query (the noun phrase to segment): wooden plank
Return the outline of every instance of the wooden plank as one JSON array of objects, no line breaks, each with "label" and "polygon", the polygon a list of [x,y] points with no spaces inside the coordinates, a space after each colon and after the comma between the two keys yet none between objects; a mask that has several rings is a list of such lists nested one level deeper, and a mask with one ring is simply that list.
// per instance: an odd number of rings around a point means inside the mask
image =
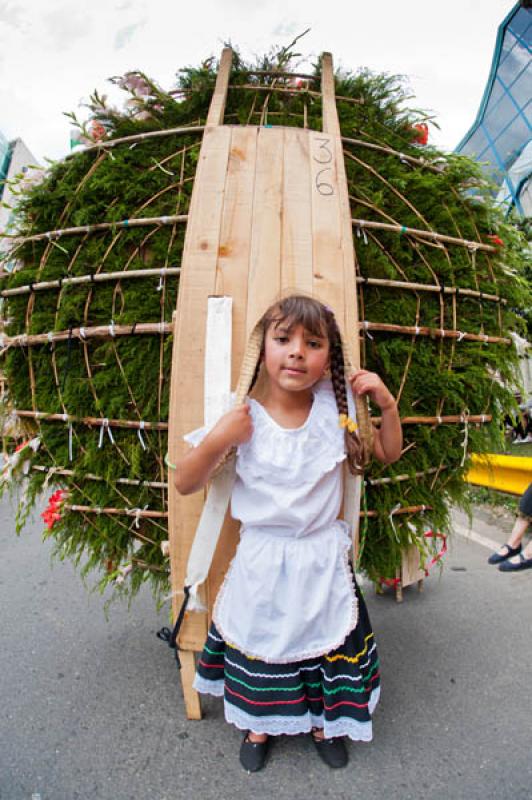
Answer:
[{"label": "wooden plank", "polygon": [[[216,278],[216,293],[231,296],[233,301],[232,383],[234,389],[237,381],[246,341],[246,323],[248,288],[248,274],[250,254],[258,128],[235,126],[232,130],[232,135],[224,201],[223,215]],[[207,583],[207,594],[210,613],[229,564],[235,552],[239,537],[239,524],[227,513],[214,556]]]},{"label": "wooden plank", "polygon": [[253,205],[253,223],[248,283],[248,300],[246,330],[246,339],[267,308],[279,297],[281,286],[281,221],[282,207],[284,130],[280,128],[260,128],[258,133],[255,187]]},{"label": "wooden plank", "polygon": [[199,695],[192,687],[195,674],[195,660],[194,653],[190,651],[180,651],[181,673],[181,678],[187,718],[194,720],[202,720],[202,713],[200,699]]},{"label": "wooden plank", "polygon": [[281,263],[281,287],[283,294],[295,292],[312,293],[312,220],[311,177],[309,159],[309,139],[307,131],[295,129],[285,129],[284,136],[284,157],[283,180]]},{"label": "wooden plank", "polygon": [[340,330],[345,333],[342,232],[338,191],[336,152],[334,138],[328,134],[311,132],[310,139],[312,193],[313,280],[313,296],[328,305],[334,310]]},{"label": "wooden plank", "polygon": [[333,63],[332,54],[327,52],[322,53],[321,65],[322,73],[321,78],[322,110],[323,131],[336,137],[340,138],[341,134],[336,105],[334,77]]},{"label": "wooden plank", "polygon": [[[185,452],[185,444],[182,439],[183,434],[203,425],[203,376],[204,346],[208,296],[214,293],[226,171],[229,155],[230,131],[223,127],[207,129],[204,135],[191,203],[183,256],[177,317],[172,359],[169,419],[169,457],[172,464]],[[170,556],[174,619],[180,604],[189,551],[203,504],[202,492],[184,497],[179,496],[170,478],[168,496]],[[186,614],[179,640],[182,649],[201,649],[206,633],[207,620],[205,614]]]},{"label": "wooden plank", "polygon": [[231,48],[224,48],[221,56],[214,92],[211,101],[206,124],[208,126],[215,126],[222,125],[224,114],[230,75],[232,64],[232,57],[233,53]]},{"label": "wooden plank", "polygon": [[232,372],[231,382],[233,389],[237,382],[246,339],[246,321],[248,290],[248,273],[250,257],[258,128],[245,126],[234,126],[232,130],[232,134],[224,199],[223,215],[217,265],[215,294],[233,297],[233,327]]},{"label": "wooden plank", "polygon": [[[338,259],[333,264],[341,276],[343,299],[334,294],[334,302],[328,302],[334,309],[342,309],[340,329],[352,361],[351,367],[360,368],[360,344],[358,328],[358,304],[355,255],[347,179],[343,154],[340,125],[336,106],[333,63],[331,53],[324,53],[322,57],[322,109],[324,134],[330,137],[330,141],[322,142],[317,157],[325,161],[330,150],[335,167],[335,181],[331,180],[332,191],[337,192],[338,202],[337,211],[339,218],[340,251]],[[355,561],[358,555],[359,537],[361,487],[362,476],[346,475],[344,482],[344,517],[351,526],[352,538]],[[322,186],[318,181],[315,188],[327,191],[328,183]],[[332,170],[321,173],[321,177],[327,179]],[[351,369],[347,364],[346,373]]]},{"label": "wooden plank", "polygon": [[418,548],[414,545],[410,545],[407,549],[403,551],[401,567],[401,585],[405,587],[421,580],[424,578],[424,572],[421,568],[420,555]]}]

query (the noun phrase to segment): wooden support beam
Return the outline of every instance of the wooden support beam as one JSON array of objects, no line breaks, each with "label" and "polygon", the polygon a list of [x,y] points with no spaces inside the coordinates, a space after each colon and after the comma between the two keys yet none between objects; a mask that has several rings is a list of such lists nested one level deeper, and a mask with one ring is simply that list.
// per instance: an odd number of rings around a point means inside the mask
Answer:
[{"label": "wooden support beam", "polygon": [[233,53],[231,48],[224,48],[222,53],[214,91],[207,118],[206,126],[218,126],[223,124],[223,120],[232,63],[232,57]]}]

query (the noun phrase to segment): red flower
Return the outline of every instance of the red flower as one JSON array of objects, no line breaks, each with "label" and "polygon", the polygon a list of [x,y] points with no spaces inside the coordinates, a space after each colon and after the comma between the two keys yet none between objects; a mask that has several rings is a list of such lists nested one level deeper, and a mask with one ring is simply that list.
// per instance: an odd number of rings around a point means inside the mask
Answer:
[{"label": "red flower", "polygon": [[30,440],[26,440],[26,441],[20,444],[16,447],[15,452],[16,453],[20,451],[30,444]]},{"label": "red flower", "polygon": [[503,241],[499,236],[495,235],[488,235],[487,238],[491,240],[495,245],[500,246],[504,246],[504,242]]},{"label": "red flower", "polygon": [[52,529],[55,522],[61,520],[61,506],[65,500],[67,495],[67,492],[63,490],[58,490],[51,495],[47,508],[41,515],[47,526],[48,530]]},{"label": "red flower", "polygon": [[425,145],[428,143],[429,131],[427,123],[417,123],[412,126],[413,131],[414,135],[414,142],[421,145]]}]

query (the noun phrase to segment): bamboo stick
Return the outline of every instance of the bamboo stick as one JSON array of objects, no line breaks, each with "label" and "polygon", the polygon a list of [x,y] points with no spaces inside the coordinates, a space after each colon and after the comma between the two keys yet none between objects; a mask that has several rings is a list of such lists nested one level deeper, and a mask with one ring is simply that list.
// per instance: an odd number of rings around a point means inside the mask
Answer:
[{"label": "bamboo stick", "polygon": [[372,487],[382,485],[415,479],[438,472],[441,469],[446,469],[446,467],[439,468],[438,466],[427,470],[415,472],[414,475],[404,474],[395,476],[376,479],[368,479],[364,481],[365,485]]},{"label": "bamboo stick", "polygon": [[341,138],[343,142],[360,146],[397,156],[402,160],[407,161],[426,168],[438,173],[443,173],[444,169],[433,164],[426,159],[412,156],[406,154],[389,147],[357,139],[342,136]]},{"label": "bamboo stick", "polygon": [[167,518],[168,512],[145,509],[124,508],[122,509],[110,507],[96,507],[66,503],[62,506],[66,510],[87,513],[114,515],[125,515],[137,518]]},{"label": "bamboo stick", "polygon": [[[118,478],[111,482],[131,486],[136,486],[159,489],[166,489],[168,486],[167,482],[153,481],[147,481],[124,478]],[[51,472],[53,476],[57,475],[70,477],[76,475],[74,471],[69,469],[41,466],[42,465],[32,465],[31,469],[35,471],[48,473]],[[76,474],[77,479],[82,479],[110,483],[107,479],[91,473],[87,473],[81,476]]]},{"label": "bamboo stick", "polygon": [[[114,280],[122,280],[126,279],[174,275],[179,275],[181,271],[181,267],[163,267],[158,269],[157,268],[137,270],[129,270],[106,273],[91,273],[79,276],[64,278],[48,281],[43,281],[20,286],[10,289],[0,291],[0,297],[6,297],[24,294],[31,292],[59,288],[68,285],[76,285],[88,283],[96,283]],[[0,278],[11,276],[14,273],[4,272],[0,272]]]},{"label": "bamboo stick", "polygon": [[306,79],[314,81],[320,81],[320,76],[313,75],[302,73],[291,72],[275,70],[244,70],[245,74],[251,75],[279,77],[288,78],[294,78],[294,77]]},{"label": "bamboo stick", "polygon": [[[309,95],[314,97],[321,98],[322,96],[321,92],[311,90],[303,88],[288,88],[276,86],[260,86],[252,84],[233,84],[228,87],[230,89],[241,89],[253,91],[260,91],[290,94],[295,95],[299,94],[304,95]],[[337,101],[338,100],[360,105],[364,104],[364,100],[360,98],[353,98],[339,95],[335,95]]]},{"label": "bamboo stick", "polygon": [[472,241],[450,236],[427,230],[421,230],[395,224],[384,223],[355,218],[353,218],[351,223],[355,226],[378,229],[387,230],[401,234],[427,238],[448,243],[462,245],[474,250],[480,250],[488,252],[498,252],[496,247],[478,242]]},{"label": "bamboo stick", "polygon": [[[84,153],[96,150],[101,151],[115,146],[121,144],[129,144],[149,139],[172,135],[185,135],[188,133],[203,133],[205,126],[191,126],[189,127],[183,127],[146,132],[104,141],[88,146],[81,152]],[[80,154],[80,151],[71,153],[65,156],[65,160],[72,158]],[[200,138],[197,143],[200,144]]]},{"label": "bamboo stick", "polygon": [[[155,268],[139,270],[128,270],[105,273],[95,273],[72,277],[34,283],[0,291],[0,297],[6,297],[19,295],[35,291],[47,290],[54,288],[61,288],[66,285],[75,285],[127,279],[173,275],[179,275],[182,267],[164,267],[159,269]],[[485,300],[507,304],[507,299],[491,294],[457,286],[443,286],[387,279],[369,278],[361,276],[356,276],[356,283],[415,291],[424,291],[436,293],[442,292],[445,294],[478,298]],[[0,272],[0,279],[11,276],[12,272]]]},{"label": "bamboo stick", "polygon": [[26,242],[44,240],[54,240],[66,235],[90,234],[96,231],[103,230],[122,228],[140,227],[150,225],[166,225],[173,224],[177,222],[186,222],[188,219],[188,215],[171,215],[158,217],[130,219],[114,222],[106,222],[49,231],[26,237],[11,236],[7,234],[1,234],[0,238],[5,238],[10,239],[15,244],[22,244]]},{"label": "bamboo stick", "polygon": [[460,296],[467,296],[500,303],[507,304],[507,299],[491,294],[463,287],[453,286],[442,286],[435,284],[427,284],[387,279],[369,278],[361,276],[357,276],[356,283],[417,291],[423,291],[453,295]]},{"label": "bamboo stick", "polygon": [[[462,424],[468,423],[475,424],[484,424],[492,421],[492,415],[465,415],[432,416],[423,416],[401,417],[401,424],[426,424],[430,425],[451,424],[459,423]],[[382,419],[381,417],[371,417],[372,423],[380,423]]]},{"label": "bamboo stick", "polygon": [[405,326],[381,323],[375,323],[367,321],[359,322],[359,328],[365,332],[370,331],[377,331],[419,336],[427,336],[444,339],[444,338],[473,341],[479,341],[485,343],[501,343],[511,345],[513,341],[508,338],[479,334],[467,333],[462,331],[433,328],[422,326]]},{"label": "bamboo stick", "polygon": [[66,423],[78,423],[90,426],[101,427],[99,426],[144,430],[148,431],[151,430],[168,431],[168,423],[164,422],[155,422],[111,419],[96,417],[79,417],[68,414],[49,413],[36,411],[13,409],[12,413],[18,417],[27,418],[33,418],[39,421],[58,421]]},{"label": "bamboo stick", "polygon": [[91,338],[113,338],[117,336],[152,334],[166,335],[173,332],[173,323],[134,323],[122,325],[107,325],[84,328],[80,327],[73,328],[66,331],[50,332],[42,334],[22,334],[12,337],[0,335],[0,348],[6,348],[14,346],[29,346],[64,341],[74,338],[82,341]]},{"label": "bamboo stick", "polygon": [[[397,509],[392,509],[389,514],[383,513],[387,516],[393,516],[403,514],[422,513],[428,510],[432,510],[432,506],[422,505],[415,506],[408,506]],[[366,511],[361,511],[360,514],[361,517],[375,517],[379,515],[379,512],[375,510],[370,510]]]},{"label": "bamboo stick", "polygon": [[[278,86],[274,86],[250,84],[230,84],[227,89],[236,90],[259,91],[269,92],[286,93],[295,95],[300,94],[313,96],[321,99],[322,95],[320,92],[304,88],[287,88]],[[202,88],[190,87],[192,88],[172,90],[168,93],[171,95],[186,94],[206,91]],[[353,98],[340,95],[334,96],[338,100],[360,105],[364,104],[363,98]]]}]

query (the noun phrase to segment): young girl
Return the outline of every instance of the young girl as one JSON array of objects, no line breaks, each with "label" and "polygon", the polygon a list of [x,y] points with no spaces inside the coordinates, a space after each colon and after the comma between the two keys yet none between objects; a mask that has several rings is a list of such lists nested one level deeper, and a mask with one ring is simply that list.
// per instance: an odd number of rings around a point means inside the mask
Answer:
[{"label": "young girl", "polygon": [[[353,419],[347,415],[348,403],[340,335],[332,311],[317,301],[303,296],[290,296],[271,307],[260,322],[264,335],[261,359],[266,378],[261,404],[253,399],[224,415],[210,432],[190,437],[197,445],[177,464],[176,487],[182,495],[202,489],[227,451],[237,446],[236,479],[231,500],[231,515],[241,522],[240,543],[216,602],[206,645],[199,661],[194,686],[200,692],[224,697],[225,719],[246,732],[240,751],[241,764],[250,772],[263,768],[272,736],[311,732],[319,755],[332,768],[347,764],[347,751],[342,737],[367,741],[372,738],[371,715],[379,696],[378,658],[367,612],[348,561],[351,539],[348,525],[338,518],[342,500],[342,462],[346,459],[352,472],[361,472],[362,448]],[[403,438],[395,400],[377,374],[358,369],[348,380],[353,395],[369,395],[382,411],[381,430],[374,429],[374,456],[385,464],[399,459]]]}]

